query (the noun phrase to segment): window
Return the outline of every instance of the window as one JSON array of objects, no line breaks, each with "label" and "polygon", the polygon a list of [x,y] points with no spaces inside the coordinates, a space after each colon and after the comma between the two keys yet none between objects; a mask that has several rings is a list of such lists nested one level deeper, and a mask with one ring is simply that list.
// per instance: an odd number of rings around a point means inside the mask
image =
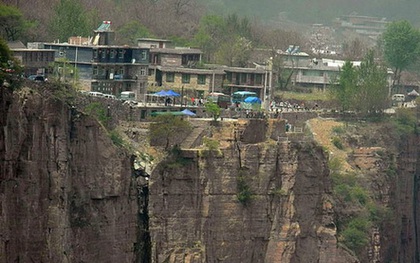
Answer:
[{"label": "window", "polygon": [[145,67],[141,67],[140,70],[140,75],[142,76],[146,76],[147,72],[146,74],[147,71]]},{"label": "window", "polygon": [[98,74],[98,68],[97,67],[93,67],[93,76],[97,76]]},{"label": "window", "polygon": [[146,50],[142,50],[141,55],[141,60],[146,60],[147,58],[147,51]]},{"label": "window", "polygon": [[257,74],[255,77],[255,81],[256,85],[259,85],[263,83],[262,79],[263,79],[261,74]]},{"label": "window", "polygon": [[110,53],[110,57],[111,59],[115,58],[115,50],[113,49],[111,49]]},{"label": "window", "polygon": [[166,73],[166,82],[174,82],[174,73],[168,73],[170,72]]},{"label": "window", "polygon": [[98,58],[98,50],[95,49],[93,52],[93,58],[96,58],[94,59]]},{"label": "window", "polygon": [[182,74],[182,83],[190,83],[190,74]]},{"label": "window", "polygon": [[124,52],[121,48],[119,51],[118,49],[118,56],[120,59],[124,58]]},{"label": "window", "polygon": [[198,75],[197,78],[197,83],[202,85],[206,84],[206,75]]},{"label": "window", "polygon": [[106,50],[101,50],[102,54],[102,58],[106,58]]}]

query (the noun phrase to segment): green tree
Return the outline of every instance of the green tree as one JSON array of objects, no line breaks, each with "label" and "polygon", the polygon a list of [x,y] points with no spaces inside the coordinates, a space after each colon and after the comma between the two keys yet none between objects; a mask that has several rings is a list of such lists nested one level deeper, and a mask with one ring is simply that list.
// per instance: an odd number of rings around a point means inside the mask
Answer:
[{"label": "green tree", "polygon": [[229,40],[220,45],[218,50],[215,55],[216,57],[216,62],[222,64],[230,66],[234,66],[245,67],[251,55],[252,49],[252,45],[250,41],[243,37],[238,36]]},{"label": "green tree", "polygon": [[343,111],[346,111],[350,109],[353,103],[354,92],[356,91],[357,81],[357,70],[350,61],[346,61],[342,68],[340,69],[339,80],[338,84],[332,85],[331,93],[334,98],[338,101]]},{"label": "green tree", "polygon": [[382,36],[384,57],[385,59],[393,69],[393,74],[394,72],[392,87],[395,88],[395,85],[399,85],[401,74],[401,72],[405,70],[418,60],[420,54],[419,52],[420,34],[419,30],[415,29],[407,20],[403,20],[401,21],[397,21],[390,23]]},{"label": "green tree", "polygon": [[210,113],[214,120],[215,122],[220,117],[221,111],[220,107],[215,103],[213,102],[207,102],[205,105],[206,112]]},{"label": "green tree", "polygon": [[222,37],[225,26],[225,23],[222,17],[214,15],[208,15],[203,17],[200,21],[199,27],[197,33],[195,34],[193,43],[202,49],[205,55],[204,59],[208,62],[213,61],[214,55],[219,47],[223,41]]},{"label": "green tree", "polygon": [[9,41],[13,41],[17,40],[23,36],[27,29],[29,29],[33,24],[23,18],[23,15],[20,10],[13,6],[9,6],[4,4],[0,4],[0,32],[2,37]]},{"label": "green tree", "polygon": [[137,38],[149,37],[153,37],[152,33],[143,25],[140,22],[136,21],[129,21],[131,22],[125,24],[120,28],[117,30],[118,38],[118,42],[121,44],[127,44],[134,45],[138,44],[136,42]]},{"label": "green tree", "polygon": [[182,118],[168,114],[165,114],[154,117],[153,122],[150,126],[149,131],[149,139],[152,141],[159,141],[163,140],[165,145],[165,149],[168,150],[170,146],[176,142],[180,137],[180,134],[184,134],[188,133],[193,129],[190,123]]},{"label": "green tree", "polygon": [[19,76],[21,75],[22,69],[18,61],[13,57],[11,52],[6,42],[3,38],[0,37],[0,86],[4,85],[6,83],[12,87],[19,83]]},{"label": "green tree", "polygon": [[333,85],[332,92],[333,97],[339,102],[343,111],[351,110],[355,110],[364,114],[380,112],[388,106],[388,95],[389,93],[387,79],[387,69],[375,62],[373,51],[369,51],[361,63],[360,67],[356,67],[349,61],[346,62],[340,71],[338,84]]},{"label": "green tree", "polygon": [[251,34],[251,24],[248,18],[239,18],[235,13],[224,17],[213,15],[204,16],[200,22],[199,28],[194,38],[194,44],[201,48],[206,55],[205,60],[208,62],[216,62],[234,66],[241,66],[245,65],[249,58],[252,47]]},{"label": "green tree", "polygon": [[49,28],[53,37],[62,41],[67,41],[69,37],[74,36],[86,36],[90,35],[92,29],[88,21],[88,17],[84,8],[80,0],[62,0],[54,7],[55,15],[51,20]]},{"label": "green tree", "polygon": [[358,73],[358,77],[355,95],[353,99],[357,110],[361,112],[366,113],[370,112],[372,113],[384,110],[388,105],[388,96],[389,94],[387,78],[387,71],[386,67],[380,65],[374,61],[374,53],[371,49],[366,55],[357,71]]}]

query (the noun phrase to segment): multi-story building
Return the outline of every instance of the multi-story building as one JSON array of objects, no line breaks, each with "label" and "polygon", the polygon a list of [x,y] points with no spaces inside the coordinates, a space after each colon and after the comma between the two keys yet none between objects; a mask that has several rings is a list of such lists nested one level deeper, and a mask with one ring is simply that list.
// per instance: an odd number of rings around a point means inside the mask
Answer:
[{"label": "multi-story building", "polygon": [[51,65],[55,59],[55,52],[50,50],[43,49],[41,43],[29,43],[27,48],[22,42],[8,42],[9,49],[13,52],[13,56],[20,62],[24,69],[24,74],[26,77],[32,75],[40,75],[47,76],[51,71]]},{"label": "multi-story building", "polygon": [[179,91],[183,90],[185,93],[189,93],[197,97],[204,97],[210,92],[222,92],[229,94],[239,90],[255,91],[262,96],[265,80],[266,70],[259,68],[248,68],[230,67],[218,65],[203,64],[201,60],[202,51],[194,48],[170,48],[170,42],[158,39],[153,42],[152,39],[147,39],[146,43],[143,43],[144,39],[139,39],[138,45],[150,47],[149,86],[164,87]]},{"label": "multi-story building", "polygon": [[205,67],[201,62],[202,51],[198,49],[185,47],[171,47],[171,42],[168,40],[144,38],[138,40],[138,47],[149,47],[150,51],[148,79],[149,87],[156,90],[161,88],[172,89],[176,91],[196,97],[205,97],[209,91],[221,91],[223,81],[224,71],[216,68]]},{"label": "multi-story building", "polygon": [[258,93],[260,98],[264,98],[264,88],[267,88],[268,84],[269,71],[267,67],[244,68],[238,67],[223,67],[226,74],[224,81],[224,87],[230,94],[236,91],[252,91]]},{"label": "multi-story building", "polygon": [[124,91],[133,91],[136,95],[136,100],[142,101],[147,91],[147,84],[149,53],[149,49],[136,47],[111,46],[102,45],[93,47],[92,72],[92,82],[91,86],[93,91],[117,95]]},{"label": "multi-story building", "polygon": [[113,45],[114,32],[111,28],[111,21],[104,21],[94,33],[94,37],[89,39],[78,37],[74,37],[70,38],[69,43],[45,43],[43,48],[55,51],[56,61],[60,69],[56,71],[64,81],[79,80],[87,85],[90,90],[119,96],[122,91],[131,91],[135,92],[137,101],[143,100],[145,94],[147,89],[147,79],[149,59],[149,47],[134,47]]}]

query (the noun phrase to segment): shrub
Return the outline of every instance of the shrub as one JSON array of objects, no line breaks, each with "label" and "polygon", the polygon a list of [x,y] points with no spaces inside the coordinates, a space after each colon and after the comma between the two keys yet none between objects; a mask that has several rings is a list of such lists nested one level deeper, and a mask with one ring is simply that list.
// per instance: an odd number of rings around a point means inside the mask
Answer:
[{"label": "shrub", "polygon": [[341,150],[345,149],[344,148],[343,144],[342,143],[340,138],[338,137],[333,137],[332,139],[332,143],[333,143],[335,147]]},{"label": "shrub", "polygon": [[369,228],[370,224],[368,220],[364,218],[359,218],[352,219],[349,223],[341,233],[342,241],[348,248],[356,252],[361,250],[365,248],[369,241]]},{"label": "shrub", "polygon": [[113,130],[109,132],[109,135],[113,143],[117,146],[123,146],[124,142],[122,138],[119,133],[115,130]]},{"label": "shrub", "polygon": [[246,205],[251,201],[252,197],[252,192],[250,187],[247,183],[245,177],[242,175],[240,175],[237,179],[237,191],[238,189],[237,197],[240,202],[245,205]]},{"label": "shrub", "polygon": [[219,142],[216,140],[211,139],[207,137],[204,137],[203,139],[203,143],[206,148],[210,151],[217,151],[219,148]]},{"label": "shrub", "polygon": [[97,118],[97,120],[103,124],[104,125],[106,125],[107,121],[109,121],[109,116],[107,116],[107,109],[105,106],[98,102],[93,102],[86,106],[85,111],[89,114]]},{"label": "shrub", "polygon": [[336,126],[332,128],[332,131],[337,134],[344,134],[345,132],[345,130],[343,126]]}]

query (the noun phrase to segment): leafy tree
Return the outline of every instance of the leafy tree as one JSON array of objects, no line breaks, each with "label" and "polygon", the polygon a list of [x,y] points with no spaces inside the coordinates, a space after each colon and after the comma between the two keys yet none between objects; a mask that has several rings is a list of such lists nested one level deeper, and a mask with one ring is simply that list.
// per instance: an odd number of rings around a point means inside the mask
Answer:
[{"label": "leafy tree", "polygon": [[350,61],[346,61],[342,68],[340,69],[339,80],[338,84],[332,86],[331,92],[334,98],[337,99],[343,111],[346,111],[350,109],[353,102],[354,93],[356,89],[357,83],[357,73],[356,69]]},{"label": "leafy tree", "polygon": [[419,54],[420,31],[416,29],[406,20],[398,21],[390,23],[382,36],[383,46],[384,51],[383,51],[385,59],[393,69],[394,74],[392,88],[399,84],[402,71],[406,70],[411,65],[418,60],[420,53]]},{"label": "leafy tree", "polygon": [[59,39],[66,42],[68,38],[72,36],[88,36],[91,32],[92,27],[88,24],[88,17],[83,6],[82,5],[80,0],[62,0],[54,7],[55,15],[51,20],[49,26],[51,33],[55,39]]},{"label": "leafy tree", "polygon": [[219,106],[216,103],[212,102],[207,102],[205,105],[206,112],[209,112],[212,116],[215,122],[220,116],[221,110]]},{"label": "leafy tree", "polygon": [[192,129],[191,125],[188,121],[184,120],[178,116],[174,116],[169,114],[165,114],[154,117],[153,122],[150,126],[149,131],[149,139],[152,141],[157,141],[164,140],[166,150],[173,144],[175,143],[177,138],[179,139],[181,133],[182,134],[189,133]]},{"label": "leafy tree", "polygon": [[118,42],[122,44],[129,44],[133,45],[138,43],[136,43],[137,38],[147,37],[151,37],[153,36],[151,32],[143,25],[140,22],[136,21],[132,21],[124,25],[116,31],[119,37]]},{"label": "leafy tree", "polygon": [[252,47],[250,38],[251,36],[251,23],[246,17],[241,19],[235,13],[224,18],[220,16],[212,15],[205,16],[201,19],[198,31],[194,37],[194,44],[200,47],[207,56],[205,60],[209,62],[216,62],[234,66],[243,66],[249,58]]},{"label": "leafy tree", "polygon": [[13,57],[11,52],[7,45],[6,41],[2,38],[0,36],[0,86],[7,83],[13,87],[17,84],[19,83],[19,76],[21,75],[22,69],[22,68],[17,60]]},{"label": "leafy tree", "polygon": [[364,113],[381,111],[387,107],[388,103],[388,96],[389,94],[387,78],[387,71],[386,67],[377,64],[374,60],[374,55],[373,51],[369,51],[363,60],[358,70],[358,84],[356,87],[356,92],[354,97],[356,109],[357,110]]},{"label": "leafy tree", "polygon": [[387,69],[383,66],[377,64],[374,60],[374,55],[373,51],[369,51],[361,63],[360,67],[356,67],[349,61],[346,62],[340,71],[338,84],[333,85],[332,94],[335,99],[337,99],[341,106],[343,111],[354,110],[364,113],[374,113],[382,110],[386,108],[388,101],[388,95],[389,93],[387,79]]},{"label": "leafy tree", "polygon": [[203,17],[200,22],[198,31],[194,37],[194,44],[201,48],[206,56],[204,59],[208,62],[213,60],[215,54],[223,39],[222,40],[223,31],[225,27],[225,23],[222,17],[214,15],[209,15]]},{"label": "leafy tree", "polygon": [[238,37],[230,39],[230,40],[225,42],[221,45],[216,53],[216,62],[222,64],[230,66],[236,66],[245,67],[251,55],[252,49],[252,45],[250,41],[243,37]]},{"label": "leafy tree", "polygon": [[22,37],[26,30],[30,28],[32,25],[31,23],[23,18],[23,15],[20,10],[13,6],[9,6],[4,4],[0,4],[0,32],[2,37],[9,41],[14,41]]}]

